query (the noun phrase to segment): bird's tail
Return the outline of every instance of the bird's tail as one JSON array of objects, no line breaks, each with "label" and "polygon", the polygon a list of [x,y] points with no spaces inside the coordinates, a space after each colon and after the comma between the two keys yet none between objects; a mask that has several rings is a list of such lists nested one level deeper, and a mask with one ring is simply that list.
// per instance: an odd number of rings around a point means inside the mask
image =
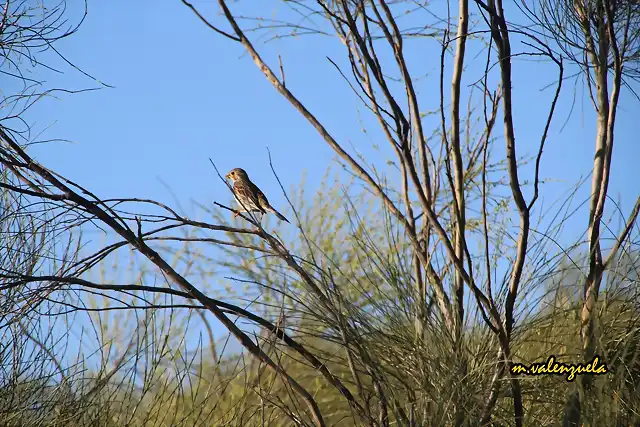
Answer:
[{"label": "bird's tail", "polygon": [[285,217],[276,210],[274,208],[270,207],[271,208],[267,210],[269,210],[277,216],[281,221],[286,221],[284,222],[290,223]]}]

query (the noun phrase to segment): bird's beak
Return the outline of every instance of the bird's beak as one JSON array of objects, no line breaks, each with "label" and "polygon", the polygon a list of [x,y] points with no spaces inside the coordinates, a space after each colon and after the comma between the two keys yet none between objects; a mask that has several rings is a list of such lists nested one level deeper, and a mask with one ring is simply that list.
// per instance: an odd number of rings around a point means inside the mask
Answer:
[{"label": "bird's beak", "polygon": [[226,180],[227,179],[230,179],[230,174],[229,173],[225,175]]}]

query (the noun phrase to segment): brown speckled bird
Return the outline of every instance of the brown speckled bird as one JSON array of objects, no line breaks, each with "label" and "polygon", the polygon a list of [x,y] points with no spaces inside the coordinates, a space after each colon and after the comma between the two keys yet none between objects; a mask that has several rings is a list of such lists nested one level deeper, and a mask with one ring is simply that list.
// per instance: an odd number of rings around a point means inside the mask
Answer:
[{"label": "brown speckled bird", "polygon": [[246,172],[240,168],[234,168],[225,177],[233,182],[232,188],[234,195],[240,206],[240,211],[236,212],[234,216],[238,216],[239,212],[258,212],[265,215],[268,212],[272,212],[281,220],[289,223],[289,221],[269,204],[268,200],[261,190],[250,180]]}]

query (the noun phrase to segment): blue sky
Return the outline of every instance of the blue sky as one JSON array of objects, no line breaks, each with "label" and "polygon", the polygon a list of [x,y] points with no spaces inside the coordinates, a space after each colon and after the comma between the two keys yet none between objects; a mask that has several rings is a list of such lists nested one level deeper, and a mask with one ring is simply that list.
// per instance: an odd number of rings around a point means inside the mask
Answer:
[{"label": "blue sky", "polygon": [[[37,152],[44,163],[105,196],[124,195],[167,198],[166,190],[157,180],[164,180],[184,201],[193,198],[202,201],[228,196],[223,185],[215,180],[207,158],[211,156],[222,170],[243,166],[279,207],[282,203],[277,184],[270,173],[265,146],[270,148],[277,169],[286,186],[298,183],[304,169],[314,186],[334,155],[305,120],[272,88],[240,46],[211,32],[178,0],[163,0],[156,2],[89,2],[89,15],[77,34],[61,42],[58,48],[81,69],[115,88],[41,101],[28,113],[35,130],[46,129],[39,138],[63,138],[74,142],[40,146]],[[369,126],[369,137],[363,134],[358,120],[366,115],[326,57],[344,63],[340,44],[326,37],[305,37],[265,45],[256,43],[272,66],[279,53],[283,58],[288,84],[346,147],[350,144],[367,153],[370,143],[384,144],[376,128]],[[572,183],[590,167],[593,150],[593,115],[589,100],[579,93],[568,125],[559,133],[568,112],[574,88],[567,82],[543,159],[543,174]],[[521,61],[515,63],[516,129],[521,154],[534,149],[552,92],[539,90],[556,78],[552,68]],[[637,104],[625,93],[616,132],[615,171],[610,194],[635,190],[628,184],[640,177],[631,162],[640,156],[640,149],[631,134]],[[415,75],[438,72],[438,45],[421,40],[407,43],[407,53]],[[83,89],[97,84],[66,67],[65,74],[40,73],[51,86]],[[417,85],[424,110],[437,108],[438,99],[433,80],[421,79]],[[193,3],[217,23],[224,24],[217,15],[215,2],[203,1]],[[483,56],[473,59],[473,51],[468,56],[476,73],[485,65]],[[243,2],[230,4],[236,10]],[[277,13],[287,13],[282,6]]]},{"label": "blue sky", "polygon": [[[244,167],[274,205],[287,216],[286,203],[269,167],[266,147],[270,148],[274,164],[286,189],[295,188],[306,171],[310,193],[318,185],[334,155],[309,124],[276,92],[239,45],[212,32],[177,0],[135,1],[116,0],[108,2],[89,1],[89,15],[76,35],[59,43],[58,49],[80,69],[115,88],[42,100],[25,115],[39,139],[62,138],[74,143],[55,142],[34,147],[33,153],[42,164],[81,184],[102,197],[143,197],[173,203],[165,183],[186,207],[192,198],[203,204],[230,201],[228,190],[216,177],[207,159],[211,156],[223,173],[234,167]],[[336,40],[325,37],[300,37],[267,44],[255,43],[271,66],[277,65],[277,54],[282,55],[288,85],[346,148],[353,146],[381,165],[387,160],[385,147],[380,154],[371,148],[371,144],[386,144],[378,130],[325,56],[345,64],[342,47]],[[581,86],[567,81],[543,158],[542,176],[558,180],[544,189],[545,200],[552,202],[591,169],[595,130],[592,107]],[[556,78],[552,66],[518,60],[514,66],[516,136],[521,156],[535,149],[553,92],[540,90]],[[638,114],[637,102],[626,91],[623,95],[617,123],[610,196],[623,199],[623,211],[628,214],[639,192],[640,173],[637,164],[640,154],[636,126]],[[406,42],[405,51],[415,76],[428,75],[415,83],[425,112],[439,107],[437,79],[440,52],[437,43],[423,39]],[[98,84],[49,56],[65,73],[38,72],[52,86],[80,89]],[[480,77],[485,58],[470,47],[468,72],[463,85]],[[217,13],[216,1],[194,1],[194,5],[219,25],[227,28]],[[275,16],[286,11],[265,1],[253,13]],[[576,234],[584,231],[587,219],[579,216],[573,227]],[[230,2],[230,8],[248,13],[248,2]],[[430,126],[437,125],[438,116],[424,121]],[[520,179],[531,179],[530,171]],[[361,132],[364,123],[369,132]],[[581,194],[588,196],[588,186]]]},{"label": "blue sky", "polygon": [[[88,18],[76,36],[61,43],[61,49],[78,67],[116,88],[65,97],[59,101],[45,100],[30,112],[40,128],[56,122],[42,137],[57,137],[71,140],[75,144],[57,143],[55,150],[48,146],[42,146],[40,159],[51,167],[105,195],[125,195],[159,198],[167,197],[167,192],[157,180],[162,178],[184,201],[193,198],[200,200],[228,199],[228,190],[215,177],[208,158],[212,158],[223,172],[235,167],[245,167],[277,205],[281,205],[276,183],[268,166],[267,147],[271,150],[274,161],[284,183],[293,184],[300,180],[302,171],[310,168],[310,177],[321,175],[333,154],[267,83],[238,46],[218,37],[196,20],[192,13],[178,2],[161,1],[154,4],[150,2],[90,3]],[[79,88],[95,86],[92,81],[74,72],[49,79],[61,86]],[[324,108],[323,115],[340,122],[341,112],[332,108]],[[324,90],[319,86],[308,95],[320,98]]]},{"label": "blue sky", "polygon": [[[279,207],[284,204],[269,168],[265,146],[270,148],[277,169],[286,186],[298,184],[303,171],[307,169],[311,187],[318,182],[333,154],[306,121],[271,87],[239,45],[214,34],[177,0],[163,0],[155,2],[89,2],[89,15],[77,34],[61,42],[58,48],[81,69],[116,88],[40,101],[27,115],[36,131],[43,130],[40,139],[63,138],[74,142],[38,146],[38,158],[46,164],[104,196],[168,197],[161,178],[183,201],[192,198],[202,201],[229,197],[223,185],[215,180],[207,159],[211,156],[222,170],[243,166]],[[344,64],[341,45],[328,37],[305,37],[265,45],[256,43],[272,66],[278,54],[282,54],[288,83],[340,142],[371,154],[370,143],[385,144],[375,126],[368,126],[369,134],[364,136],[359,119],[372,123],[325,56]],[[567,82],[543,159],[543,174],[572,183],[592,164],[594,126],[592,108],[580,85],[570,122],[559,132],[568,114],[574,88]],[[534,149],[552,92],[539,90],[554,80],[553,68],[519,60],[515,65],[516,125],[520,154]],[[637,104],[625,93],[617,127],[611,195],[635,192],[631,183],[640,177],[632,162],[640,156],[640,147],[634,140],[632,130]],[[436,42],[408,41],[406,51],[415,76],[428,72],[431,77],[417,82],[423,110],[434,110],[438,105],[437,86],[433,85],[439,62]],[[40,72],[49,85],[77,89],[96,86],[93,81],[66,67],[64,75]],[[193,3],[217,23],[223,23],[216,13],[216,2],[202,1]],[[483,56],[474,57],[472,49],[468,56],[475,79],[484,63]],[[235,11],[245,3],[231,3]],[[281,5],[276,12],[287,13]],[[265,7],[266,16],[273,8]]]}]

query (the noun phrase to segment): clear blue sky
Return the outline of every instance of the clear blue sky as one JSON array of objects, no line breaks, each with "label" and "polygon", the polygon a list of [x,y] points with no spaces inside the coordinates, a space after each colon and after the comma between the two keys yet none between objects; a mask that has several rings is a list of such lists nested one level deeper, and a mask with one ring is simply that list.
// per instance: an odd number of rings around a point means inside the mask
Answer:
[{"label": "clear blue sky", "polygon": [[[214,179],[208,160],[210,156],[224,172],[233,167],[244,167],[278,207],[285,205],[268,165],[265,146],[271,149],[275,165],[286,187],[298,183],[305,169],[313,186],[320,179],[333,154],[307,122],[274,90],[240,46],[208,30],[179,0],[162,0],[154,2],[89,2],[89,15],[77,34],[61,42],[58,47],[76,66],[115,88],[41,101],[28,115],[37,130],[47,128],[39,138],[62,138],[75,142],[39,146],[38,158],[51,168],[83,184],[103,196],[169,197],[159,178],[166,182],[183,201],[192,198],[203,201],[229,197],[226,188]],[[369,136],[362,134],[359,120],[366,115],[326,57],[345,63],[339,42],[323,37],[308,37],[267,44],[256,43],[273,66],[278,53],[283,57],[288,84],[341,142],[368,153],[370,143],[386,144],[376,127],[369,126]],[[560,134],[572,101],[573,83],[567,82],[543,159],[543,176],[561,179],[569,184],[590,169],[593,154],[594,130],[592,107],[579,85],[570,121]],[[539,90],[554,81],[553,68],[520,61],[515,64],[516,130],[521,155],[535,148],[552,92]],[[631,183],[640,181],[640,173],[634,162],[640,157],[640,145],[633,128],[639,105],[625,93],[617,125],[611,197],[624,192],[631,197],[639,191]],[[439,64],[439,50],[434,41],[407,42],[406,50],[416,76],[429,72],[431,79],[421,79],[417,85],[424,110],[437,108],[437,86],[433,85]],[[65,75],[41,73],[51,85],[78,89],[97,85],[67,66]],[[195,4],[215,22],[225,25],[217,14],[216,2],[196,0]],[[475,71],[484,66],[484,57],[467,55]],[[266,15],[285,12],[285,7],[272,8],[273,2],[264,2]],[[235,11],[245,3],[230,2]]]},{"label": "clear blue sky", "polygon": [[[306,121],[275,91],[239,45],[212,32],[177,0],[135,1],[116,0],[107,2],[89,1],[89,15],[77,34],[56,46],[79,68],[116,88],[42,100],[26,116],[41,139],[62,138],[74,143],[56,142],[35,147],[33,152],[44,165],[81,184],[102,197],[144,197],[172,203],[172,198],[161,180],[169,186],[185,207],[192,198],[204,204],[230,201],[227,189],[215,176],[207,158],[211,157],[223,173],[234,167],[244,167],[273,203],[287,215],[286,203],[271,172],[265,147],[269,147],[285,189],[297,185],[306,170],[311,191],[319,182],[334,154]],[[380,165],[387,159],[370,148],[372,143],[387,144],[327,58],[327,54],[344,65],[341,44],[327,37],[306,37],[267,44],[255,43],[272,66],[277,64],[277,54],[282,54],[288,85],[346,148],[352,144]],[[553,201],[590,170],[594,148],[594,126],[592,107],[581,86],[567,81],[543,158],[542,177],[562,180],[543,191],[547,202]],[[557,78],[552,67],[518,60],[514,70],[516,134],[521,156],[535,149],[553,92],[539,90]],[[623,96],[617,123],[610,197],[622,197],[625,214],[629,213],[640,187],[638,130],[638,103],[626,92]],[[415,76],[429,75],[416,83],[423,111],[438,108],[437,78],[440,50],[435,42],[424,40],[406,42],[406,53]],[[50,86],[80,89],[97,85],[93,81],[59,63],[65,74],[41,73]],[[480,77],[485,58],[470,49],[470,73],[463,84]],[[227,29],[217,12],[216,1],[193,1],[204,14]],[[285,8],[263,0],[261,6],[269,17]],[[587,218],[578,216],[574,228],[583,233]],[[247,2],[229,2],[231,9],[247,11]],[[575,94],[575,104],[569,120],[563,129]],[[369,129],[368,135],[362,132],[361,117]],[[426,121],[431,125],[437,124],[438,117]]]}]

